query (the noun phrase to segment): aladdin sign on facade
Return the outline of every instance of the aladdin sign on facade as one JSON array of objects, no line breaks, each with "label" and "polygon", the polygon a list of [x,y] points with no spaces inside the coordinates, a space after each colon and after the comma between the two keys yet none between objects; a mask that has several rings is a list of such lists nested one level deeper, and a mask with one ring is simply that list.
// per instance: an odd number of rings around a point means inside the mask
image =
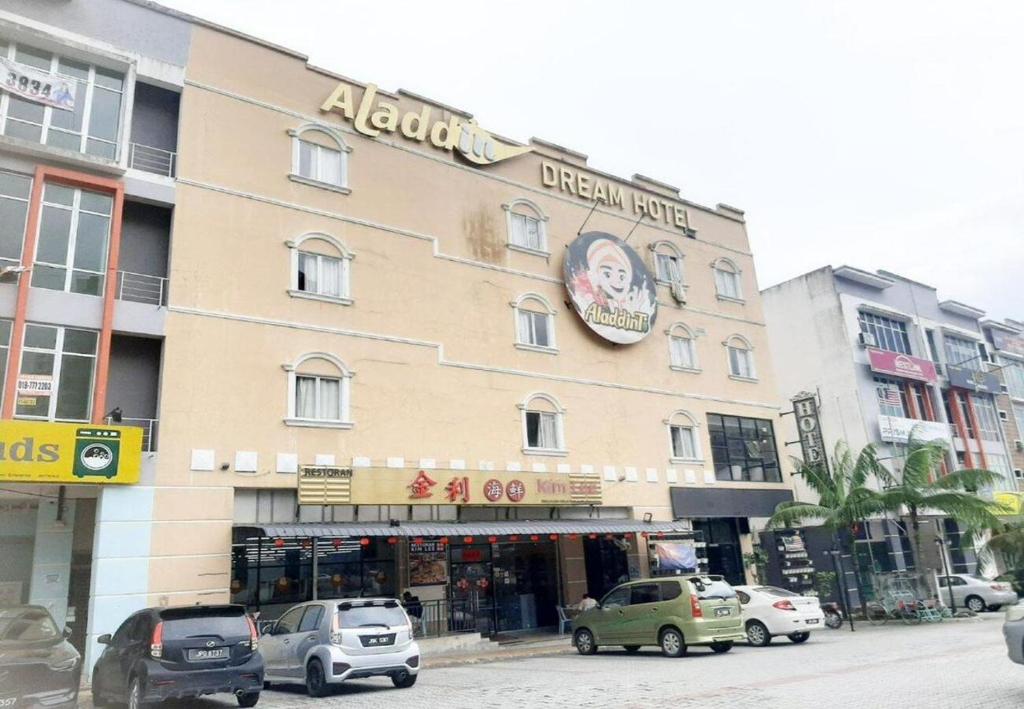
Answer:
[{"label": "aladdin sign on facade", "polygon": [[868,354],[871,369],[876,372],[912,379],[928,383],[934,383],[937,379],[937,374],[935,366],[931,361],[899,353],[888,351],[869,349]]},{"label": "aladdin sign on facade", "polygon": [[653,280],[639,255],[618,237],[602,232],[588,232],[577,237],[567,248],[563,270],[565,283],[576,312],[592,330],[605,339],[618,344],[630,344],[642,340],[653,328],[657,311],[656,293]]},{"label": "aladdin sign on facade", "polygon": [[374,139],[382,133],[399,133],[408,139],[422,143],[428,142],[439,149],[457,152],[470,162],[481,166],[493,164],[531,151],[530,146],[512,146],[500,141],[472,121],[453,115],[447,120],[434,120],[432,107],[425,105],[418,111],[402,112],[396,104],[377,100],[378,86],[367,84],[357,105],[354,96],[354,87],[342,81],[320,107],[322,112],[337,112],[351,122],[355,131]]}]

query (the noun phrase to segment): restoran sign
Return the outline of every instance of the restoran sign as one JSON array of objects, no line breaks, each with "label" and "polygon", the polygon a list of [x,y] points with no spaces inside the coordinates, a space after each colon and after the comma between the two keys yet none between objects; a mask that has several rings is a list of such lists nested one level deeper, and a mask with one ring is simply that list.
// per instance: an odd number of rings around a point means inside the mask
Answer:
[{"label": "restoran sign", "polygon": [[531,146],[512,146],[498,140],[471,120],[466,120],[455,114],[446,120],[434,120],[432,107],[424,104],[419,111],[402,112],[396,104],[377,99],[378,86],[367,84],[357,104],[354,95],[354,87],[342,81],[320,107],[321,112],[339,114],[352,123],[354,129],[367,137],[376,138],[382,133],[399,133],[406,138],[417,142],[430,144],[437,148],[451,152],[455,151],[471,163],[482,166],[493,164],[532,151]]},{"label": "restoran sign", "polygon": [[298,478],[299,502],[304,505],[339,504],[533,506],[562,506],[602,504],[602,482],[596,474],[555,474],[524,472],[379,468],[339,468],[303,467]]},{"label": "restoran sign", "polygon": [[138,482],[141,468],[142,428],[97,425],[3,420],[0,424],[0,481],[11,482],[65,484],[88,483],[113,484],[132,484]]}]

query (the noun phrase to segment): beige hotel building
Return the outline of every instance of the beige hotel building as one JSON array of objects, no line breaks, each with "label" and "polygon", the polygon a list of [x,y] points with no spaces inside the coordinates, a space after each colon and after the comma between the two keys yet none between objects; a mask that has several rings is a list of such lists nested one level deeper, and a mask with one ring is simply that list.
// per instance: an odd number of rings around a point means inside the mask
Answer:
[{"label": "beige hotel building", "polygon": [[[132,138],[169,117],[140,109],[139,91],[125,93],[121,149],[131,153],[111,167],[36,146],[35,160],[104,173],[142,207],[161,204],[167,216],[159,300],[146,305],[159,324],[144,332],[158,346],[153,405],[139,483],[114,487],[95,480],[69,487],[93,498],[89,639],[108,631],[138,607],[234,600],[269,618],[307,598],[414,592],[428,606],[428,634],[473,630],[488,634],[557,625],[556,607],[601,594],[623,578],[705,569],[741,583],[752,537],[779,502],[791,499],[787,453],[779,436],[779,403],[744,213],[723,203],[711,208],[687,201],[674,186],[638,174],[626,179],[593,169],[583,153],[542,140],[519,141],[499,136],[500,116],[480,117],[436,100],[311,66],[303,55],[139,0],[102,0],[55,5],[8,1],[34,36],[104,56],[120,45],[128,78],[174,94],[173,140],[153,179]],[[110,367],[107,393],[134,369]],[[119,12],[133,23],[131,33],[109,26]],[[89,421],[118,405],[108,394]],[[147,48],[122,46],[149,36]],[[7,35],[19,27],[5,12]]]}]

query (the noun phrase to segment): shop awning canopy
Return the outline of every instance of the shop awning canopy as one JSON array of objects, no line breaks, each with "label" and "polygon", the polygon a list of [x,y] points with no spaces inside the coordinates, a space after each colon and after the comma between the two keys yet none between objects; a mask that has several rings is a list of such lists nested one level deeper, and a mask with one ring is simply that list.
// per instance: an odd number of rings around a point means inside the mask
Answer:
[{"label": "shop awning canopy", "polygon": [[652,534],[690,532],[681,522],[649,522],[623,519],[619,520],[577,520],[466,522],[403,522],[395,527],[386,522],[376,523],[308,523],[245,525],[234,526],[236,531],[254,537],[421,537],[553,534],[612,534],[648,532]]}]

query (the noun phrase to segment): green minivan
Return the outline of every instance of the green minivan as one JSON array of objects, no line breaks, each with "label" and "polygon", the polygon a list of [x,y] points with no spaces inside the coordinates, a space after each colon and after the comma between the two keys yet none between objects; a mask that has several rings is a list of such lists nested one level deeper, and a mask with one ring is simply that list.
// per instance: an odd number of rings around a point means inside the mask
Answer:
[{"label": "green minivan", "polygon": [[574,621],[573,643],[581,655],[595,654],[601,645],[621,645],[629,652],[636,652],[643,646],[657,645],[667,657],[682,657],[690,645],[707,645],[716,653],[728,652],[735,642],[746,638],[739,600],[734,590],[721,576],[691,575],[627,582],[609,591],[595,608],[582,612]]}]

